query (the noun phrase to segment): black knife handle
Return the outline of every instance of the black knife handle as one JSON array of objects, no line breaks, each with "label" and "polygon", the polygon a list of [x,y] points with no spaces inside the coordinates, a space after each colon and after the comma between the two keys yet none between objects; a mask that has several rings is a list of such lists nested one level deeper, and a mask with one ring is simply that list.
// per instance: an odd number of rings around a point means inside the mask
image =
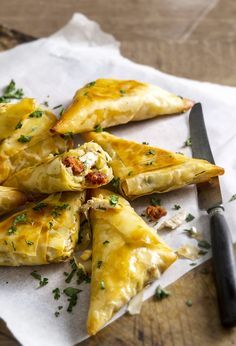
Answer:
[{"label": "black knife handle", "polygon": [[211,235],[213,258],[213,264],[218,298],[220,310],[220,316],[222,324],[223,325],[228,327],[236,325],[236,265],[231,234],[223,214],[223,210],[220,206],[219,208],[215,208],[210,211]]}]

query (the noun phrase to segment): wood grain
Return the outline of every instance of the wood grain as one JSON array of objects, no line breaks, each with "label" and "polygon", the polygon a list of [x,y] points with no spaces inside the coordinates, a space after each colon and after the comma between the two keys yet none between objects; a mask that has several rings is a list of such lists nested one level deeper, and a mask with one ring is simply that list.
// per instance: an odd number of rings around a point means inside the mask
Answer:
[{"label": "wood grain", "polygon": [[[211,1],[199,0],[192,1],[186,0],[148,0],[121,0],[117,2],[106,0],[66,0],[49,1],[43,0],[22,0],[19,7],[17,0],[1,0],[0,23],[15,29],[15,31],[0,27],[0,50],[11,48],[17,44],[31,40],[33,36],[37,37],[49,35],[58,29],[68,21],[74,12],[80,12],[97,21],[105,31],[112,33],[121,43],[121,48],[123,55],[137,62],[151,65],[165,72],[185,77],[231,85],[236,85],[236,70],[235,66],[236,48],[236,27],[235,23],[236,7],[236,2],[232,0]],[[82,342],[80,346],[114,346],[200,346],[216,345],[221,346],[236,345],[236,329],[222,329],[219,320],[216,295],[211,265],[211,261],[193,270],[169,287],[172,296],[160,302],[150,299],[143,304],[141,315],[135,316],[124,316],[88,340]],[[18,344],[2,321],[0,327],[0,345],[13,346]],[[185,305],[188,298],[193,301],[192,308]],[[23,35],[19,30],[28,34]]]}]

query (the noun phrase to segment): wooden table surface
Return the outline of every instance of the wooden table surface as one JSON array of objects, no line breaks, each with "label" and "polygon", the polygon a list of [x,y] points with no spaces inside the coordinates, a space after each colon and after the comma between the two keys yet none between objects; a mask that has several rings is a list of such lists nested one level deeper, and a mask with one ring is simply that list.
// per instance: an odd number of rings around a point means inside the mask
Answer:
[{"label": "wooden table surface", "polygon": [[[137,62],[151,65],[165,72],[184,77],[236,86],[236,23],[235,19],[236,11],[236,2],[232,0],[177,0],[121,0],[117,1],[101,0],[59,0],[55,1],[39,0],[1,0],[0,19],[0,24],[16,30],[12,31],[2,28],[0,32],[0,51],[36,37],[46,36],[57,30],[67,22],[74,12],[80,12],[97,21],[105,31],[112,33],[121,43],[121,48],[123,55]],[[145,346],[149,345],[158,346],[183,346],[236,345],[236,329],[225,329],[221,327],[218,315],[216,295],[212,272],[211,261],[193,270],[169,287],[172,296],[158,303],[151,299],[144,303],[141,314],[133,317],[126,315],[121,318],[88,340],[79,345],[86,346],[93,346],[97,345],[110,346]],[[19,345],[2,321],[0,325],[0,346],[6,346]],[[189,298],[193,301],[192,307],[188,307],[185,303]],[[26,36],[16,32],[24,32]]]}]

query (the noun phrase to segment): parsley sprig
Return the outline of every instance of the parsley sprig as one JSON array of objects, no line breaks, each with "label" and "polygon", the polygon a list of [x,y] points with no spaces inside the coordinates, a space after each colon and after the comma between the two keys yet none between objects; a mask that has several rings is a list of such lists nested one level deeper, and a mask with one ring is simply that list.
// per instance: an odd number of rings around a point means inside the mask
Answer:
[{"label": "parsley sprig", "polygon": [[16,85],[14,80],[11,80],[10,82],[5,88],[3,92],[3,94],[0,98],[0,103],[8,103],[13,99],[21,99],[24,95],[23,89],[19,88],[18,90],[16,87]]}]

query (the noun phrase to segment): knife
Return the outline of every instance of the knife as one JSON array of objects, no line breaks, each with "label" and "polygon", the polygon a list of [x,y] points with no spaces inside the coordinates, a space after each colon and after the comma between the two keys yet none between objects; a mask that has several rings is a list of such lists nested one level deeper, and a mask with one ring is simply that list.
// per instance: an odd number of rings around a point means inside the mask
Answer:
[{"label": "knife", "polygon": [[[210,218],[210,229],[212,248],[213,262],[213,266],[216,284],[220,315],[222,325],[230,327],[236,325],[236,266],[234,254],[233,244],[230,231],[224,216],[224,208],[222,202],[222,198],[218,176],[207,182],[197,184],[198,200],[200,210],[201,209],[206,210]],[[214,164],[214,160],[209,143],[202,110],[201,103],[196,103],[192,109],[189,118],[193,157],[195,158],[204,159]]]}]

